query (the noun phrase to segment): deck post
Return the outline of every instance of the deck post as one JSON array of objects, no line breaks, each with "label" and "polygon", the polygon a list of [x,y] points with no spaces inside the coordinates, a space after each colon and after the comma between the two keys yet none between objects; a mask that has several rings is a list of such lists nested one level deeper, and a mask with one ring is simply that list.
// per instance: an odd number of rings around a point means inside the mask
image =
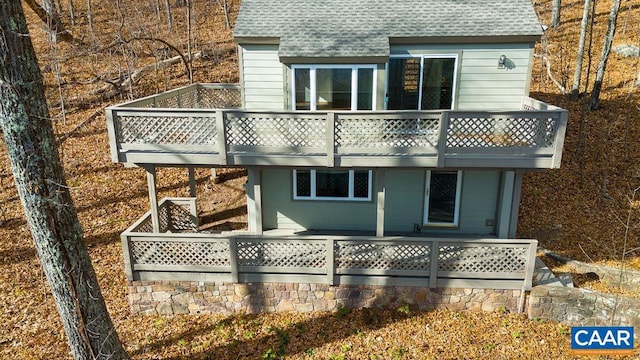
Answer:
[{"label": "deck post", "polygon": [[334,285],[335,265],[335,255],[334,251],[335,247],[334,243],[335,241],[333,237],[328,237],[326,245],[326,257],[327,277],[327,281],[328,285]]},{"label": "deck post", "polygon": [[554,154],[552,160],[551,168],[559,168],[560,166],[562,155],[562,149],[563,149],[566,130],[568,119],[568,111],[563,109],[560,113],[560,117],[557,121],[553,149],[554,147]]},{"label": "deck post", "polygon": [[129,244],[129,240],[130,240],[128,235],[121,234],[121,241],[123,252],[124,263],[125,273],[127,280],[132,281],[134,280],[133,261],[130,250]]},{"label": "deck post", "polygon": [[445,167],[445,159],[447,144],[447,134],[449,125],[449,121],[450,111],[442,111],[440,118],[439,127],[440,125],[439,132],[437,151],[437,167],[441,168]]},{"label": "deck post", "polygon": [[429,288],[437,288],[438,269],[439,249],[439,241],[435,240],[432,242],[430,254],[430,259],[429,263],[430,267],[429,272]]},{"label": "deck post", "polygon": [[327,127],[326,131],[327,137],[326,136],[327,167],[334,167],[335,161],[335,126],[337,115],[333,112],[328,112],[326,116],[326,121]]},{"label": "deck post", "polygon": [[527,258],[525,270],[525,277],[524,282],[523,291],[527,291],[531,289],[532,285],[532,281],[535,268],[536,255],[537,249],[537,240],[533,240],[529,245],[527,254]]},{"label": "deck post", "polygon": [[231,278],[233,283],[239,283],[239,264],[237,250],[237,238],[231,237],[227,240],[229,241],[230,259],[229,257],[230,263]]},{"label": "deck post", "polygon": [[511,171],[504,171],[501,176],[500,197],[500,202],[498,206],[499,207],[496,232],[498,238],[509,238],[509,230],[511,222],[513,199],[515,180],[515,172],[510,170]]},{"label": "deck post", "polygon": [[257,235],[262,235],[263,231],[262,216],[261,182],[261,169],[254,167],[250,167],[246,170],[248,171],[247,195],[248,224],[250,232]]},{"label": "deck post", "polygon": [[150,164],[146,164],[144,167],[147,173],[147,180],[148,188],[150,203],[150,207],[153,233],[160,233],[159,217],[158,212],[158,204],[156,182],[156,170],[155,165]]},{"label": "deck post", "polygon": [[216,139],[219,158],[219,162],[222,166],[227,164],[227,150],[226,141],[225,126],[226,112],[220,110],[216,110],[213,114],[215,121],[217,133],[217,137]]},{"label": "deck post", "polygon": [[385,204],[385,196],[386,192],[385,183],[385,177],[386,169],[376,169],[376,181],[377,185],[376,198],[377,207],[376,220],[376,237],[383,237],[384,235]]}]

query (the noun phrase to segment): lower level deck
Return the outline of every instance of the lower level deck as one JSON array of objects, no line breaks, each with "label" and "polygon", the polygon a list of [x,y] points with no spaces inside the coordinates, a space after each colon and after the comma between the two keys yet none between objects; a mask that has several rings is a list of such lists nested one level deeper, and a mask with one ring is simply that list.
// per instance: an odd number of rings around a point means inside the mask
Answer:
[{"label": "lower level deck", "polygon": [[297,233],[274,233],[252,234],[243,230],[217,234],[198,232],[194,198],[174,198],[161,200],[158,208],[159,232],[153,232],[151,211],[122,234],[126,273],[129,280],[161,280],[248,283],[280,282],[285,283],[312,283],[334,285],[364,285],[510,289],[531,289],[537,240],[527,240],[486,238],[460,238],[409,236],[385,236],[381,237],[332,232],[311,234]]}]

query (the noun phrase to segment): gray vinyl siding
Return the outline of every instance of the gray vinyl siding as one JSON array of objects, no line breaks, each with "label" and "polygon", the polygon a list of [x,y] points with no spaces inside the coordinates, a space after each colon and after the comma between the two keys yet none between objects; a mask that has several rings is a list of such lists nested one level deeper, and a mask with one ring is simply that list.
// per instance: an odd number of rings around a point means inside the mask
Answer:
[{"label": "gray vinyl siding", "polygon": [[500,173],[497,171],[463,171],[463,177],[459,231],[463,233],[472,234],[492,234],[496,232],[494,226],[486,226],[486,221],[491,220],[496,224],[498,194],[500,185]]},{"label": "gray vinyl siding", "polygon": [[242,54],[241,59],[242,85],[244,89],[244,103],[247,110],[285,110],[283,66],[279,61],[277,45],[245,45],[241,47]]},{"label": "gray vinyl siding", "polygon": [[[408,54],[412,55],[433,54],[449,54],[460,53],[460,68],[458,81],[456,110],[510,110],[520,109],[522,97],[528,95],[530,82],[529,73],[532,60],[532,44],[460,44],[458,45],[393,45],[391,49],[392,54]],[[507,58],[507,68],[498,69],[498,58],[504,54]]]},{"label": "gray vinyl siding", "polygon": [[362,202],[338,201],[298,200],[293,201],[292,169],[271,169],[263,168],[262,173],[262,195],[263,225],[264,229],[307,229],[330,230],[351,230],[376,231],[376,206],[374,201]]},{"label": "gray vinyl siding", "polygon": [[[329,230],[352,230],[375,231],[376,225],[376,205],[374,200],[367,202],[293,200],[292,169],[262,169],[262,195],[263,225],[265,229],[306,229]],[[493,226],[486,226],[486,220],[495,220],[500,176],[498,171],[464,171],[461,195],[461,205],[459,227],[452,229],[441,229],[423,228],[423,234],[433,233],[458,235],[465,234],[492,234],[496,232]],[[424,169],[395,169],[386,171],[385,180],[386,189],[385,204],[385,232],[412,232],[414,224],[422,224],[426,173]]]},{"label": "gray vinyl siding", "polygon": [[[495,223],[500,176],[498,171],[463,171],[459,224],[457,228],[446,229],[425,227],[421,232],[426,233],[475,234],[493,234],[495,230],[494,226],[486,226],[486,221],[491,219]],[[385,209],[385,231],[394,232],[408,232],[413,230],[414,224],[422,224],[424,215],[424,202],[426,171],[422,169],[414,170],[388,170],[385,177],[386,188]]]}]

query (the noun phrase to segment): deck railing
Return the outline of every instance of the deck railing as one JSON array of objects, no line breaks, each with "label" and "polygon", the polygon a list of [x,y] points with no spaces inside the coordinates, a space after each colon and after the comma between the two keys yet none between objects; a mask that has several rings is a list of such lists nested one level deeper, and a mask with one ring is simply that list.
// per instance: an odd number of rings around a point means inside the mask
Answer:
[{"label": "deck railing", "polygon": [[291,112],[262,112],[227,109],[239,105],[239,88],[215,86],[196,85],[108,108],[107,116],[113,162],[198,165],[235,166],[262,165],[347,167],[356,166],[488,167],[519,168],[559,168],[567,119],[565,110],[528,98],[523,99],[523,110],[509,111],[396,111],[328,112],[295,111]]},{"label": "deck railing", "polygon": [[188,225],[188,199],[163,199],[161,209],[182,208],[171,216],[161,218],[162,233],[152,233],[150,229],[151,216],[148,212],[144,217],[122,234],[126,273],[129,280],[221,281],[239,283],[262,282],[290,282],[440,287],[502,288],[528,290],[532,285],[537,240],[493,239],[463,239],[415,237],[319,236],[261,236],[238,233],[216,234],[178,231],[172,232],[176,222],[182,223],[181,228],[190,231],[194,228]]}]

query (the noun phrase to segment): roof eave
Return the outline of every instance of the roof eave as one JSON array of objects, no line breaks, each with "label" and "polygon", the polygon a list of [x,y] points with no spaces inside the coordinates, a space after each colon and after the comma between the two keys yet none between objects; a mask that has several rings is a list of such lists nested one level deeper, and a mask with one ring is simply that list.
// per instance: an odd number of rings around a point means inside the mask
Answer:
[{"label": "roof eave", "polygon": [[285,64],[365,64],[384,63],[388,61],[389,55],[384,56],[331,56],[327,57],[317,56],[280,56],[280,61]]},{"label": "roof eave", "polygon": [[388,42],[392,45],[397,44],[457,44],[474,43],[478,44],[483,43],[533,43],[537,42],[541,39],[542,33],[538,34],[522,35],[505,35],[467,36],[446,36],[424,37],[390,37]]},{"label": "roof eave", "polygon": [[234,36],[234,41],[239,45],[243,45],[247,44],[254,45],[267,45],[265,44],[274,45],[278,45],[280,42],[280,37],[274,37],[252,36]]}]

